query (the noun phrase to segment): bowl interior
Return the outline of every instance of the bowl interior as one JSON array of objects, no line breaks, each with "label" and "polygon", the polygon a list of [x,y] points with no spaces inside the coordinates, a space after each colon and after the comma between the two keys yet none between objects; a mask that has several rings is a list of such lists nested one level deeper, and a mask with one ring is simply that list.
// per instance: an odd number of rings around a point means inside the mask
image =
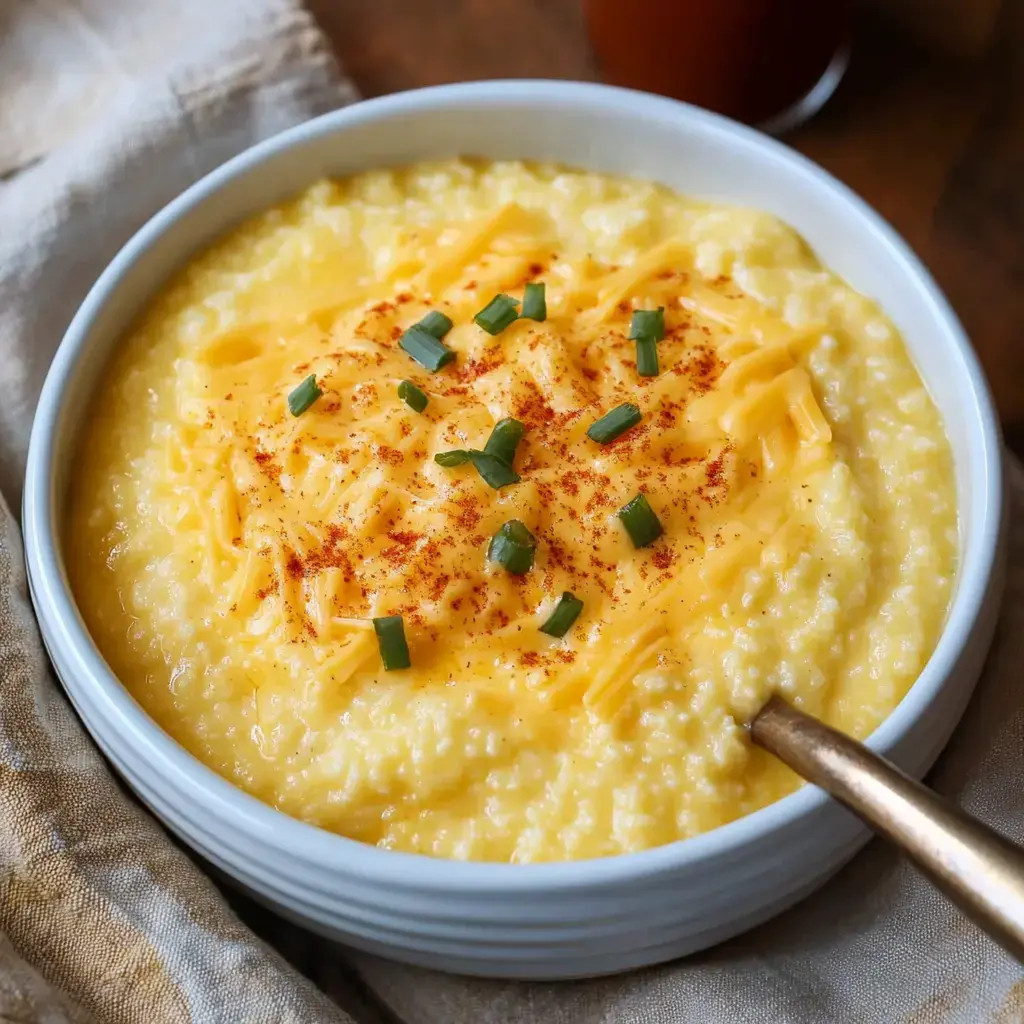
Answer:
[{"label": "bowl interior", "polygon": [[[598,171],[656,180],[681,192],[752,206],[775,214],[802,233],[822,261],[860,291],[877,300],[900,329],[944,419],[954,453],[961,526],[960,571],[954,604],[940,644],[920,680],[871,740],[876,749],[889,750],[944,681],[977,615],[991,572],[1000,515],[999,433],[983,376],[957,320],[925,270],[892,230],[854,195],[814,165],[779,144],[721,118],[670,101],[606,87],[547,82],[491,82],[418,91],[368,102],[324,116],[252,149],[200,182],[158,215],[127,246],[99,280],[70,329],[46,384],[36,424],[25,509],[39,544],[51,551],[55,573],[63,576],[59,529],[78,426],[113,348],[147,300],[188,257],[248,215],[292,195],[320,177],[344,175],[369,168],[451,156],[549,160]],[[84,629],[65,592],[64,600],[85,644]],[[810,799],[800,791],[781,803]]]}]

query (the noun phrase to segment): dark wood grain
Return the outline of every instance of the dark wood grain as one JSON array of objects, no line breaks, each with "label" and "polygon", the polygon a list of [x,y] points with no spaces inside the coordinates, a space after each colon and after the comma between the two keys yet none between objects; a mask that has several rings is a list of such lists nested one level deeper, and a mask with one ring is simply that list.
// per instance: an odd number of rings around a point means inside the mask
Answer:
[{"label": "dark wood grain", "polygon": [[[985,365],[1009,436],[1024,441],[1024,18],[1021,1],[1008,0],[995,47],[983,61],[966,67],[924,53],[876,21],[862,21],[856,34],[852,67],[833,100],[818,117],[786,140],[858,191],[907,238],[936,275],[964,321]],[[312,0],[311,6],[365,96],[457,80],[504,77],[597,78],[578,0]]]},{"label": "dark wood grain", "polygon": [[347,70],[366,97],[427,85],[479,79],[540,77],[544,78],[596,79],[597,75],[586,38],[580,0],[313,0],[308,5],[332,41]]}]

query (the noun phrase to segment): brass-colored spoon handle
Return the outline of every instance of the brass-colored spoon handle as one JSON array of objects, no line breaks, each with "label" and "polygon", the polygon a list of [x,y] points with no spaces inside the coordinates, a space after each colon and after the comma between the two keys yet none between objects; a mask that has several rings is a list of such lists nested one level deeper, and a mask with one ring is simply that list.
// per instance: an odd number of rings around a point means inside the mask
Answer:
[{"label": "brass-colored spoon handle", "polygon": [[822,788],[897,846],[978,925],[1012,955],[1024,963],[1024,850],[917,782],[866,747],[790,706],[783,699],[774,696],[750,723],[753,741],[779,758],[802,777]]}]

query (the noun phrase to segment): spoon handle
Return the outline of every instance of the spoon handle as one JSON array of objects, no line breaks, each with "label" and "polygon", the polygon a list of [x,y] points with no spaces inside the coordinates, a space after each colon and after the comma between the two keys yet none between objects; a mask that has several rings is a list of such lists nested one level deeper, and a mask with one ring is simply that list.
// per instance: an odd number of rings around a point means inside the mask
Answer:
[{"label": "spoon handle", "polygon": [[796,709],[777,696],[771,698],[750,724],[752,741],[780,759],[806,780],[815,783],[865,821],[873,830],[892,841],[979,926],[1016,958],[1024,963],[1024,850],[973,818],[862,745]]}]

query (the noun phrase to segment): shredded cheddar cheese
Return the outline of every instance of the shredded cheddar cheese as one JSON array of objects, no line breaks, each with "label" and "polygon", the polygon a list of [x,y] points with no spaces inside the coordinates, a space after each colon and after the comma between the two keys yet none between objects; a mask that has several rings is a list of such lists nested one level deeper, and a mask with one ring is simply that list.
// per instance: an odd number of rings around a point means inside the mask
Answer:
[{"label": "shredded cheddar cheese", "polygon": [[[68,526],[70,573],[84,616],[110,664],[150,714],[188,749],[232,781],[290,814],[368,842],[447,857],[523,861],[599,856],[641,849],[709,829],[784,795],[797,781],[746,743],[741,724],[775,690],[860,737],[891,711],[923,666],[940,632],[955,569],[957,526],[949,449],[937,414],[893,327],[873,305],[821,268],[792,231],[760,212],[691,202],[657,186],[535,165],[450,161],[320,183],[292,202],[258,216],[191,262],[148,308],[111,367],[84,438]],[[496,423],[509,416],[525,427],[513,459],[519,482],[495,490],[470,463],[443,467],[435,454],[483,448]],[[431,374],[398,345],[404,331],[435,309],[454,323],[442,340],[457,358]],[[499,292],[520,301],[531,282],[545,284],[546,319],[519,319],[493,337],[472,319]],[[520,520],[537,540],[532,569],[518,577],[486,557],[490,538],[508,521]],[[634,310],[665,308],[658,376],[639,376],[629,326]],[[384,672],[372,619],[398,615],[403,621],[412,667]],[[635,549],[616,512],[644,493],[664,532],[649,546]],[[640,421],[605,444],[586,435],[595,421],[625,402],[639,407]],[[565,591],[583,603],[564,639],[541,632]],[[404,380],[427,396],[419,412],[398,395]]]}]

